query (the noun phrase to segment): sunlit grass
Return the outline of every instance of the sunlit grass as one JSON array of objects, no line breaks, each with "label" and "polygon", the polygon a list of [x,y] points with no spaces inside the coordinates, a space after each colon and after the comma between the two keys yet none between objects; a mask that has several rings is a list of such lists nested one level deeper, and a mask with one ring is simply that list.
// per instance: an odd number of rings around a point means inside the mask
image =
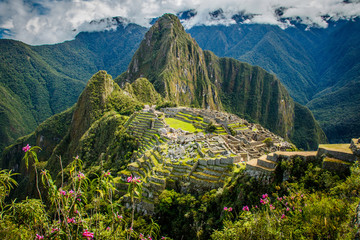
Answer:
[{"label": "sunlit grass", "polygon": [[352,154],[352,152],[349,147],[351,145],[349,144],[321,144],[320,143],[319,148],[324,148],[330,150],[340,151],[345,152]]},{"label": "sunlit grass", "polygon": [[204,130],[195,128],[193,124],[189,123],[173,118],[165,118],[166,123],[171,127],[177,129],[181,129],[185,131],[192,132],[192,133],[196,131],[200,132]]}]

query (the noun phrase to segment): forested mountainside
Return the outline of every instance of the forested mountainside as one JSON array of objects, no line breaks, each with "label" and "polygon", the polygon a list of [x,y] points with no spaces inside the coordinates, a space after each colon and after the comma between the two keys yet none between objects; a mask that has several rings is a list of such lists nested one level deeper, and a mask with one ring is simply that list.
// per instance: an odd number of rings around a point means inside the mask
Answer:
[{"label": "forested mountainside", "polygon": [[196,40],[202,48],[213,51],[216,55],[230,57],[262,67],[266,70],[276,74],[294,99],[298,102],[309,107],[325,132],[330,142],[348,142],[353,135],[359,135],[359,124],[360,114],[357,110],[360,102],[359,88],[360,24],[360,18],[349,21],[340,20],[335,22],[329,21],[329,28],[306,28],[306,26],[295,23],[293,27],[282,30],[278,26],[254,24],[242,24],[241,20],[236,25],[224,26],[197,26],[187,30]]},{"label": "forested mountainside", "polygon": [[[276,75],[284,85],[295,100],[308,106],[312,111],[327,135],[330,142],[349,141],[351,136],[358,135],[359,112],[357,108],[359,103],[358,72],[359,39],[357,35],[359,28],[359,19],[351,21],[330,22],[329,28],[324,29],[312,28],[305,30],[305,26],[299,25],[283,30],[276,26],[256,24],[239,24],[227,26],[198,26],[187,30],[198,43],[201,48],[210,50],[220,57],[226,56],[260,66]],[[111,75],[116,76],[125,70],[147,29],[134,24],[124,24],[120,21],[116,31],[109,31],[86,33],[80,33],[75,40],[53,45],[31,46],[12,40],[0,40],[1,61],[2,67],[0,78],[2,90],[0,131],[1,135],[1,149],[18,137],[31,131],[46,118],[65,109],[75,103],[87,80],[100,69],[106,69]],[[29,83],[20,88],[24,81],[32,82],[34,87],[28,91]],[[40,96],[31,96],[23,91],[39,92]],[[69,98],[61,98],[62,93]]]},{"label": "forested mountainside", "polygon": [[88,79],[99,70],[106,69],[112,74],[117,75],[124,71],[144,34],[147,29],[133,24],[124,25],[119,24],[117,31],[111,31],[88,33],[80,33],[75,40],[53,45],[31,46],[17,41],[0,39],[0,88],[2,93],[0,97],[0,151],[19,137],[31,132],[42,122],[49,117],[66,109],[75,104]]},{"label": "forested mountainside", "polygon": [[[127,70],[114,81],[111,76],[104,71],[100,71],[90,79],[74,107],[45,121],[33,134],[18,139],[15,145],[9,147],[4,151],[2,164],[2,168],[15,167],[14,158],[19,166],[21,159],[16,158],[19,146],[25,141],[29,141],[44,148],[39,156],[43,161],[47,160],[48,168],[53,174],[60,170],[58,156],[62,156],[64,166],[76,155],[85,156],[91,165],[96,164],[103,156],[111,163],[130,159],[128,154],[137,149],[136,138],[124,130],[125,123],[136,110],[141,110],[144,104],[154,104],[161,105],[169,102],[186,106],[194,106],[215,110],[225,110],[258,122],[275,133],[293,141],[299,147],[316,150],[318,143],[326,141],[326,137],[314,119],[309,110],[295,103],[277,78],[260,68],[228,58],[219,58],[209,51],[203,51],[185,31],[177,17],[173,15],[163,15],[147,33],[135,54]],[[122,90],[116,82],[120,83]]]}]

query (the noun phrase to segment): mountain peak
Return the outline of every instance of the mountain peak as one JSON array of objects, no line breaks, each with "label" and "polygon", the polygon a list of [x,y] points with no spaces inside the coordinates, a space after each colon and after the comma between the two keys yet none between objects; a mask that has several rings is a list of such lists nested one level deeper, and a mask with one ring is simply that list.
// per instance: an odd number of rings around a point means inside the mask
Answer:
[{"label": "mountain peak", "polygon": [[160,17],[150,29],[145,36],[145,41],[149,47],[151,42],[156,42],[164,40],[171,40],[178,35],[184,35],[188,36],[178,17],[172,14],[165,14],[161,17]]},{"label": "mountain peak", "polygon": [[131,62],[126,73],[121,75],[117,80],[122,87],[127,82],[133,83],[137,78],[147,78],[154,86],[157,91],[168,101],[176,102],[177,104],[215,109],[221,109],[221,105],[217,93],[215,86],[211,83],[207,74],[204,54],[202,50],[191,36],[185,31],[177,16],[170,14],[166,14],[159,18],[146,34]]},{"label": "mountain peak", "polygon": [[98,119],[101,114],[102,110],[105,106],[107,98],[110,96],[114,89],[114,82],[111,76],[105,71],[99,71],[98,73],[94,74],[87,84],[84,90],[80,96],[75,108],[73,120],[71,126],[71,135],[72,139],[78,140],[90,126],[94,121]]}]

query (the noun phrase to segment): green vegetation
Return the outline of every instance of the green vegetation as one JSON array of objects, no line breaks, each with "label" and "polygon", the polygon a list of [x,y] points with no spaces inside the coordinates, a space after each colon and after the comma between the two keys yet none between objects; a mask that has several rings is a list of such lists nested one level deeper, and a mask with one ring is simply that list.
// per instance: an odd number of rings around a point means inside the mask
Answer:
[{"label": "green vegetation", "polygon": [[272,145],[273,143],[273,142],[272,138],[267,138],[262,141],[262,142],[266,144],[268,147]]},{"label": "green vegetation", "polygon": [[[173,190],[164,192],[160,195],[158,209],[159,223],[163,232],[176,232],[174,239],[260,239],[353,239],[358,229],[353,220],[356,208],[360,199],[360,185],[358,180],[360,169],[357,164],[352,167],[351,175],[342,179],[337,176],[320,168],[320,162],[306,163],[296,158],[293,162],[283,163],[283,169],[289,172],[291,177],[288,181],[278,182],[268,185],[247,176],[241,170],[228,181],[223,189],[217,191],[213,190],[200,195],[181,194]],[[282,176],[283,172],[277,173]]]},{"label": "green vegetation", "polygon": [[99,70],[105,69],[115,76],[126,70],[131,58],[147,29],[134,24],[123,26],[119,25],[117,31],[109,31],[86,33],[80,33],[75,40],[53,45],[32,46],[16,41],[4,39],[0,39],[0,152],[19,137],[26,135],[35,130],[38,124],[53,115],[61,112],[75,104],[88,79]]},{"label": "green vegetation", "polygon": [[348,144],[323,144],[319,145],[319,147],[327,149],[331,149],[352,154],[352,152],[350,148],[350,145]]},{"label": "green vegetation", "polygon": [[293,27],[282,30],[275,26],[259,24],[242,24],[243,19],[239,16],[239,23],[228,26],[197,26],[187,30],[202,48],[212,51],[217,55],[231,57],[244,62],[259,66],[270,72],[275,73],[292,97],[298,102],[305,105],[311,110],[331,143],[348,142],[354,136],[360,136],[358,107],[360,103],[360,94],[358,90],[360,88],[359,67],[360,39],[358,34],[353,33],[360,33],[360,21],[337,21],[329,24],[329,28],[312,31],[305,31],[305,25],[298,24]]},{"label": "green vegetation", "polygon": [[[275,76],[256,66],[249,65],[230,58],[219,58],[211,52],[202,50],[186,33],[176,16],[169,14],[164,14],[151,28],[140,45],[129,66],[128,71],[119,76],[116,80],[120,85],[135,81],[140,77],[146,77],[154,86],[156,91],[167,101],[186,106],[216,109],[224,109],[229,112],[245,118],[250,121],[257,122],[274,132],[290,140],[295,144],[305,149],[314,149],[318,146],[314,143],[326,142],[326,137],[309,110],[304,107],[301,111],[305,118],[299,114],[299,108],[289,95],[285,88]],[[190,62],[199,62],[199,67],[195,68]],[[215,81],[221,88],[214,86]],[[309,129],[304,129],[305,125]]]},{"label": "green vegetation", "polygon": [[299,148],[306,149],[304,150],[311,149],[316,149],[319,143],[323,143],[327,142],[327,138],[326,138],[325,134],[320,127],[316,121],[315,123],[312,113],[305,107],[295,102],[295,107],[294,114],[295,112],[294,121],[294,127],[290,134],[290,138],[295,145]]},{"label": "green vegetation", "polygon": [[201,129],[199,129],[195,128],[193,124],[186,122],[173,118],[165,118],[166,123],[171,127],[177,129],[181,129],[185,131],[192,132],[201,131]]},{"label": "green vegetation", "polygon": [[143,103],[146,103],[151,105],[154,104],[158,104],[162,102],[162,98],[159,93],[155,90],[153,85],[145,78],[137,78],[132,84],[126,83],[124,90],[131,94],[134,98]]},{"label": "green vegetation", "polygon": [[0,154],[4,147],[10,144],[18,137],[28,134],[35,129],[37,125],[54,114],[65,110],[74,104],[85,85],[84,81],[80,81],[76,78],[71,78],[63,74],[50,66],[34,49],[27,45],[19,42],[0,39],[0,46],[1,51],[0,58]]},{"label": "green vegetation", "polygon": [[160,110],[161,108],[176,107],[177,107],[177,104],[173,102],[165,101],[164,103],[160,104],[159,103],[156,107],[156,110]]},{"label": "green vegetation", "polygon": [[206,130],[206,132],[210,133],[214,133],[217,129],[215,125],[211,122],[207,125],[207,126],[205,130]]},{"label": "green vegetation", "polygon": [[205,63],[202,50],[199,47],[185,31],[177,17],[171,14],[165,14],[152,26],[145,36],[144,40],[140,45],[133,58],[129,66],[128,71],[119,76],[116,80],[121,85],[128,81],[133,82],[140,77],[145,77],[150,81],[165,100],[180,105],[198,107],[205,107],[209,106],[213,109],[221,109],[221,105],[217,95],[216,88],[210,80],[205,72],[195,67],[191,62],[199,62],[205,67]]},{"label": "green vegetation", "polygon": [[[115,189],[115,183],[110,171],[101,171],[99,175],[84,175],[82,162],[77,156],[68,167],[59,172],[63,178],[61,184],[57,185],[46,169],[41,169],[41,178],[42,190],[38,189],[40,199],[30,198],[20,201],[15,200],[10,203],[4,202],[5,198],[17,184],[12,173],[4,170],[0,171],[0,207],[1,211],[0,220],[0,238],[5,239],[93,239],[126,239],[147,237],[160,238],[159,233],[160,229],[157,223],[150,218],[146,218],[135,216],[135,205],[134,196],[141,195],[142,184],[139,178],[128,177],[127,181],[129,186],[127,193],[131,200],[131,210],[125,209]],[[28,163],[31,159],[34,167],[37,174],[37,155],[35,150],[39,147],[30,147],[25,150],[24,160]],[[41,195],[47,198],[46,207],[45,200],[42,200]],[[40,176],[36,175],[38,180]]]}]

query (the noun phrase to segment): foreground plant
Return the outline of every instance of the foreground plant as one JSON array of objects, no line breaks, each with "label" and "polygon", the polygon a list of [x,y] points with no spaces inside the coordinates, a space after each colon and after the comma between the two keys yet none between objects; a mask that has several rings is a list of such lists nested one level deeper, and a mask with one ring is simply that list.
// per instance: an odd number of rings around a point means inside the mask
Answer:
[{"label": "foreground plant", "polygon": [[[134,217],[135,204],[134,197],[141,197],[141,179],[134,177],[129,180],[129,191],[132,201],[132,209],[130,218],[118,200],[114,201],[114,195],[116,191],[114,180],[110,171],[104,171],[90,180],[84,173],[82,168],[83,164],[78,155],[64,170],[62,167],[61,157],[59,157],[61,168],[61,183],[56,183],[50,174],[46,169],[41,170],[41,180],[46,190],[42,193],[38,185],[38,178],[36,176],[38,194],[40,199],[27,199],[20,202],[14,201],[10,204],[5,204],[5,198],[13,187],[17,185],[16,181],[12,178],[15,174],[10,171],[0,170],[0,205],[1,209],[0,218],[0,239],[13,239],[8,237],[10,232],[15,232],[19,235],[12,236],[19,239],[134,239],[138,239],[140,235],[134,228],[136,221]],[[37,162],[38,164],[37,151],[41,148],[27,145],[22,149],[25,153],[24,160],[27,167],[32,161],[37,176]],[[158,235],[159,231],[159,226],[151,219],[150,224],[141,227],[147,239],[152,239]],[[46,201],[46,207],[43,202],[42,195]]]}]

